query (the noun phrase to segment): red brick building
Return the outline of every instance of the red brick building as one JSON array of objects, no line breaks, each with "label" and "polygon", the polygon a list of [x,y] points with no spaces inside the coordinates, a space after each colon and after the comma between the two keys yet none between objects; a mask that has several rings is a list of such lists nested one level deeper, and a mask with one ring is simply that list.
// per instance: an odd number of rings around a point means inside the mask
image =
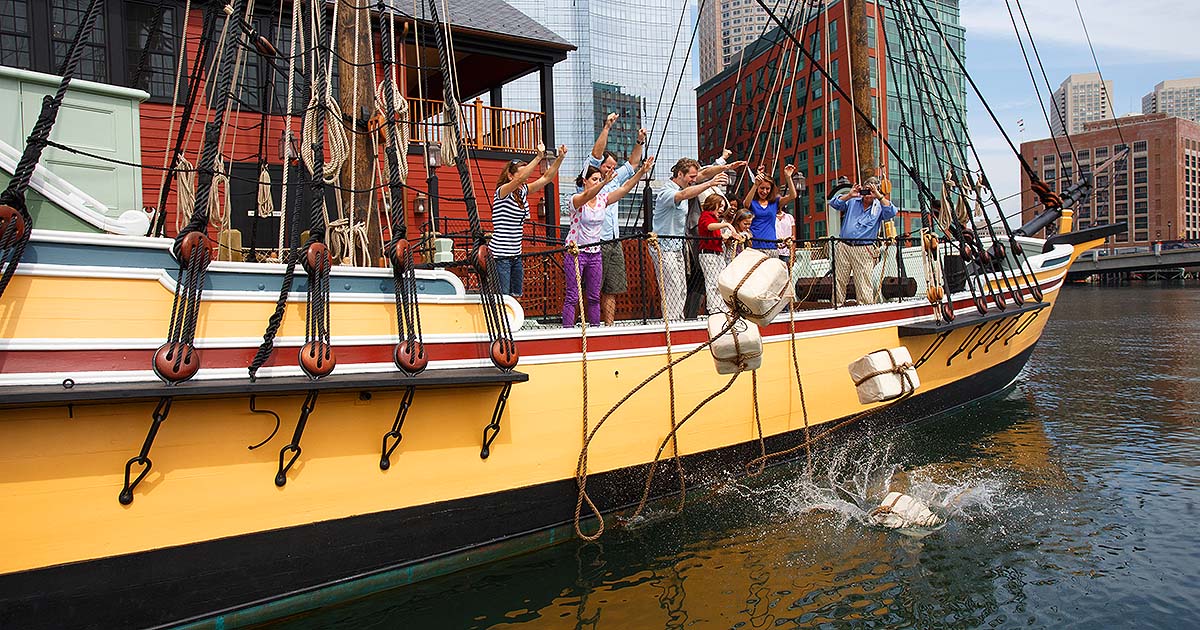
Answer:
[{"label": "red brick building", "polygon": [[[700,161],[709,164],[725,147],[733,151],[735,159],[749,159],[753,166],[763,165],[779,179],[783,164],[795,164],[806,186],[794,208],[798,239],[818,239],[836,232],[826,208],[831,182],[842,176],[856,181],[858,174],[854,127],[856,116],[854,109],[829,83],[811,61],[781,29],[775,28],[747,47],[724,70],[698,87],[697,94]],[[810,17],[802,28],[794,28],[795,36],[847,93],[851,87],[847,2],[831,4],[825,12]],[[871,112],[878,129],[889,130],[888,95],[889,74],[882,14],[875,3],[866,3],[870,72]],[[902,232],[920,228],[919,212],[905,212],[899,190],[894,189],[895,200],[902,209],[900,223]],[[883,173],[889,173],[891,158],[875,139],[875,153]],[[915,210],[915,201],[908,208]]]},{"label": "red brick building", "polygon": [[[1023,143],[1020,150],[1024,158],[1054,190],[1062,190],[1078,179],[1078,172],[1095,172],[1095,192],[1086,202],[1075,209],[1074,218],[1079,228],[1123,222],[1128,223],[1128,231],[1111,237],[1110,247],[1148,246],[1152,242],[1200,238],[1200,124],[1164,114],[1148,114],[1086,123],[1084,132],[1065,138],[1050,138]],[[1035,195],[1029,191],[1029,176],[1022,171],[1022,193],[1023,220],[1028,220],[1040,211]],[[1125,159],[1100,173],[1094,170],[1127,145],[1132,150]]]}]

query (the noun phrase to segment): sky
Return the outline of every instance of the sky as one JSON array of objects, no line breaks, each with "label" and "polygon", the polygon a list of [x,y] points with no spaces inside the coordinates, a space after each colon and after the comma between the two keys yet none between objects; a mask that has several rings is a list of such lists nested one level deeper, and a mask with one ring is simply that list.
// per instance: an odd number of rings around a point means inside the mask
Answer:
[{"label": "sky", "polygon": [[[1078,0],[1104,78],[1113,82],[1112,103],[1117,116],[1141,112],[1141,98],[1163,80],[1200,76],[1200,4],[1193,0]],[[1003,127],[1015,143],[1049,137],[1049,130],[1036,95],[1040,93],[1049,108],[1049,94],[1035,64],[1035,73],[1041,89],[1035,92],[1003,0],[961,0],[961,22],[966,29],[967,67]],[[1056,88],[1070,74],[1096,71],[1074,0],[1025,0],[1022,5],[1052,88]],[[970,135],[980,151],[988,177],[1000,198],[1020,191],[1020,173],[1017,159],[983,106],[968,87],[968,123]],[[1004,202],[1006,214],[1019,211],[1018,198]],[[1024,134],[1019,133],[1017,120],[1024,119]]]}]

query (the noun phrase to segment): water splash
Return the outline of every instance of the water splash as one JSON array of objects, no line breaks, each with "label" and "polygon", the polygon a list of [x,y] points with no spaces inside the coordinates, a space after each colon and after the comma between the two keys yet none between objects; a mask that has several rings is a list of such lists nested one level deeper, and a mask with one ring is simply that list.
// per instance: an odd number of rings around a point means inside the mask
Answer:
[{"label": "water splash", "polygon": [[924,537],[954,522],[962,523],[993,517],[1002,509],[1011,507],[1003,498],[1009,484],[993,471],[933,464],[907,467],[894,453],[892,444],[864,451],[860,448],[844,447],[830,454],[827,459],[814,467],[817,472],[811,476],[801,469],[792,469],[793,475],[779,479],[768,487],[747,490],[768,499],[779,512],[792,516],[820,515],[824,521],[842,528],[853,526],[876,528],[869,516],[889,492],[899,492],[910,496],[925,504],[945,522],[935,527],[911,527],[894,530],[907,536]]}]

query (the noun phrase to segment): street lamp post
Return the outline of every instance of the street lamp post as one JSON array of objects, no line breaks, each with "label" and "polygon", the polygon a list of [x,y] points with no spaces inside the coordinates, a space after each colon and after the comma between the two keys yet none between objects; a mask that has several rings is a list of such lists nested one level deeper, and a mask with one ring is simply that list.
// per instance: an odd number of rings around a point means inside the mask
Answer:
[{"label": "street lamp post", "polygon": [[438,227],[437,223],[439,206],[437,169],[442,161],[440,144],[436,142],[427,142],[425,146],[425,162],[427,174],[427,189],[429,200],[429,220],[433,227],[435,233]]}]

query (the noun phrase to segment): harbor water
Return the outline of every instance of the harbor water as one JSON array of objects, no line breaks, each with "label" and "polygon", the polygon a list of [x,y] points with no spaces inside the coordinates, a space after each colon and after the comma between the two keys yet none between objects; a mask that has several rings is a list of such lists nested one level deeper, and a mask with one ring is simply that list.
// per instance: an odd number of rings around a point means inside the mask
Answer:
[{"label": "harbor water", "polygon": [[[1200,628],[1200,432],[1200,288],[1195,286],[1073,287],[1065,288],[1040,344],[1018,382],[1006,392],[952,413],[817,454],[811,474],[802,463],[779,466],[754,479],[715,479],[678,514],[666,507],[656,518],[610,531],[596,544],[572,541],[516,558],[273,622],[272,628],[474,628],[565,629],[939,627]],[[923,500],[947,522],[938,529],[896,531],[871,527],[867,514],[893,488]]]}]

